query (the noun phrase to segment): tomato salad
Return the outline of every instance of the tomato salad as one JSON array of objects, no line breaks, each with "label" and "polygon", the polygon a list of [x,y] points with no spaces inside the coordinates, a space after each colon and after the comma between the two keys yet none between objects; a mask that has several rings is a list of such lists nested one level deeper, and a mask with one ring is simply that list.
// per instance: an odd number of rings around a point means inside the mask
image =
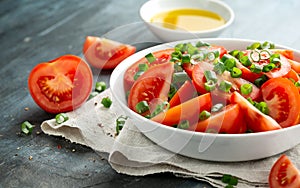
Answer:
[{"label": "tomato salad", "polygon": [[198,132],[227,133],[231,134],[268,131],[280,129],[299,124],[300,106],[300,81],[299,77],[300,71],[300,63],[294,60],[293,51],[284,49],[276,49],[274,45],[268,42],[260,43],[254,43],[243,50],[236,50],[228,51],[225,47],[213,45],[199,41],[195,44],[189,43],[181,43],[172,48],[150,53],[132,65],[126,70],[124,78],[124,86],[127,97],[129,108],[139,114],[154,121],[169,126]]}]

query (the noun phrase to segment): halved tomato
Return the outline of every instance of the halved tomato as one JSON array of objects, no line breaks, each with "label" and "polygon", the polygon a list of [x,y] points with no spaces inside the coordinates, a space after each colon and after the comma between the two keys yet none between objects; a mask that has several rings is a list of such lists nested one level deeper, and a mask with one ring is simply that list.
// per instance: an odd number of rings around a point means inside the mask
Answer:
[{"label": "halved tomato", "polygon": [[187,101],[168,110],[157,115],[150,120],[161,123],[165,125],[170,126],[178,125],[181,121],[185,120],[189,121],[190,125],[192,125],[198,122],[200,112],[204,110],[209,111],[210,111],[212,105],[212,101],[210,93],[207,93],[194,98]]},{"label": "halved tomato", "polygon": [[174,73],[174,67],[173,63],[169,62],[170,63],[165,63],[153,66],[150,68],[136,80],[130,91],[130,93],[128,97],[128,107],[134,111],[137,112],[136,107],[137,104],[142,101],[146,101],[149,105],[151,105],[155,106],[157,102],[166,101],[168,100],[168,94],[170,87],[173,71]]},{"label": "halved tomato", "polygon": [[171,53],[175,50],[173,49],[165,49],[167,50],[163,50],[155,52],[152,54],[156,57],[156,61],[150,64],[145,57],[142,58],[138,61],[130,66],[126,71],[124,75],[124,86],[125,92],[129,91],[135,81],[134,78],[135,75],[138,71],[139,64],[147,64],[148,66],[152,66],[158,64],[160,64],[168,62],[171,58]]},{"label": "halved tomato", "polygon": [[114,41],[108,39],[91,36],[87,36],[85,42],[83,46],[83,52],[84,56],[88,62],[89,63],[93,66],[100,69],[112,69],[114,68],[123,60],[134,53],[135,53],[136,49],[135,47],[127,44],[124,44]]},{"label": "halved tomato", "polygon": [[282,127],[288,127],[294,125],[298,122],[300,111],[300,96],[297,87],[289,80],[285,78],[273,78],[264,83],[261,88],[263,100],[267,103],[270,113],[269,115],[275,119]]},{"label": "halved tomato", "polygon": [[271,169],[269,175],[269,184],[270,188],[299,188],[300,186],[300,172],[295,166],[292,162],[287,156],[283,154],[274,164]]},{"label": "halved tomato", "polygon": [[41,63],[34,67],[29,76],[28,83],[29,90],[32,97],[37,104],[43,109],[48,112],[53,113],[57,113],[70,111],[77,108],[86,101],[89,96],[91,89],[92,89],[93,77],[91,70],[87,63],[79,57],[71,55],[65,55],[53,60],[47,62]]},{"label": "halved tomato", "polygon": [[281,129],[281,127],[274,119],[269,116],[264,114],[261,112],[242,96],[237,92],[234,92],[231,96],[231,103],[239,105],[243,111],[244,115],[245,113],[244,119],[246,122],[248,129],[252,130],[254,132],[260,132],[274,130]]},{"label": "halved tomato", "polygon": [[204,132],[223,133],[233,134],[240,133],[245,133],[247,129],[244,119],[243,111],[241,110],[239,105],[235,104],[229,104],[221,111],[215,114],[214,114],[209,118],[205,120],[199,121],[195,127],[195,131],[200,132]]}]

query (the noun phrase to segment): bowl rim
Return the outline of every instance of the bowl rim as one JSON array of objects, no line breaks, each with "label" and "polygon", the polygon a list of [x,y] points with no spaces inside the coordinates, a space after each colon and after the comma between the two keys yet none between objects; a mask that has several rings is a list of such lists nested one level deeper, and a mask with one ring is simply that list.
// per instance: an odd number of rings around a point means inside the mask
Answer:
[{"label": "bowl rim", "polygon": [[[221,7],[225,8],[228,11],[229,15],[229,19],[222,25],[218,27],[211,29],[199,31],[194,31],[180,30],[176,30],[170,29],[163,27],[156,25],[158,24],[153,24],[145,19],[144,16],[144,14],[142,14],[142,9],[143,11],[144,7],[151,3],[159,2],[162,1],[166,1],[164,0],[153,0],[145,2],[140,8],[139,13],[141,19],[146,23],[157,29],[160,29],[167,32],[172,32],[180,34],[182,33],[201,34],[207,34],[217,32],[222,30],[230,26],[233,22],[235,18],[235,14],[231,7],[229,5],[222,1],[218,0],[206,0],[206,2],[212,2],[217,4]],[[189,0],[185,0],[186,2]],[[165,0],[167,1],[169,0]]]},{"label": "bowl rim", "polygon": [[[228,134],[221,134],[201,132],[192,131],[188,130],[178,129],[155,122],[140,115],[128,108],[128,106],[122,102],[121,98],[118,98],[116,94],[112,88],[117,84],[117,78],[130,66],[143,56],[141,55],[147,53],[165,49],[170,46],[174,46],[179,43],[194,42],[201,41],[210,43],[223,41],[224,42],[243,42],[247,43],[260,42],[264,42],[259,40],[246,39],[234,38],[205,38],[203,39],[192,39],[176,41],[161,44],[153,46],[149,48],[144,49],[130,56],[121,62],[113,71],[110,78],[110,88],[113,96],[115,100],[116,100],[123,110],[126,109],[132,115],[139,120],[148,121],[161,128],[166,129],[169,131],[178,131],[183,134],[190,136],[203,137],[215,137],[221,139],[243,138],[262,137],[266,135],[275,135],[280,134],[291,131],[300,127],[300,124],[284,128],[278,130],[274,130],[262,132],[250,133]],[[292,50],[300,55],[300,51],[294,49],[280,44],[274,44],[280,49],[288,49]],[[123,78],[122,76],[121,84],[123,85]],[[133,63],[127,63],[131,61]]]}]

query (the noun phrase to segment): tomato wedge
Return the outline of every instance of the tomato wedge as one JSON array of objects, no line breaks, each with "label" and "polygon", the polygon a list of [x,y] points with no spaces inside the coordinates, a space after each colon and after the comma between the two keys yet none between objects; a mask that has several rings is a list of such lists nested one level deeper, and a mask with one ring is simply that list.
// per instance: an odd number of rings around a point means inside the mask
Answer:
[{"label": "tomato wedge", "polygon": [[241,133],[245,133],[247,129],[247,127],[244,121],[244,116],[242,110],[241,110],[239,105],[235,104],[229,104],[221,111],[215,114],[213,114],[210,118],[198,122],[195,128],[195,131],[202,132],[224,133],[232,134]]},{"label": "tomato wedge", "polygon": [[270,188],[299,188],[300,186],[300,172],[295,166],[292,162],[287,156],[283,154],[274,164],[271,169],[269,175],[269,184]]},{"label": "tomato wedge", "polygon": [[210,93],[207,93],[194,98],[172,108],[171,108],[165,112],[163,112],[152,118],[151,120],[161,123],[165,125],[170,126],[178,125],[181,121],[186,120],[190,121],[189,122],[191,126],[192,125],[198,122],[200,112],[204,110],[210,111],[212,104],[211,96]]},{"label": "tomato wedge", "polygon": [[293,70],[297,72],[299,75],[300,71],[300,62],[295,61],[290,59],[288,59],[289,62]]},{"label": "tomato wedge", "polygon": [[204,83],[205,85],[206,79],[204,73],[207,70],[211,70],[213,69],[213,65],[206,62],[201,62],[195,65],[194,66],[192,72],[192,79],[194,83],[196,89],[199,93],[203,94],[208,92],[205,88]]},{"label": "tomato wedge", "polygon": [[274,53],[277,53],[282,55],[289,59],[293,60],[294,58],[294,52],[292,50],[286,49],[271,49],[270,51]]},{"label": "tomato wedge", "polygon": [[93,36],[87,36],[85,42],[83,46],[83,52],[84,56],[88,62],[89,63],[94,67],[101,69],[112,69],[114,68],[123,60],[134,53],[135,53],[136,49],[135,47],[130,45],[124,44],[118,42],[103,38],[101,38]]},{"label": "tomato wedge", "polygon": [[191,81],[189,81],[187,80],[178,90],[175,94],[171,99],[169,103],[171,108],[184,102],[188,100],[193,98],[193,97],[197,95],[197,92]]},{"label": "tomato wedge", "polygon": [[158,64],[160,64],[168,62],[171,58],[171,53],[175,50],[173,49],[165,49],[167,50],[158,51],[153,53],[153,54],[156,58],[156,61],[150,64],[145,57],[142,58],[138,61],[129,67],[126,71],[124,75],[124,88],[126,92],[130,90],[135,81],[134,78],[135,75],[138,71],[139,64],[147,64],[148,66],[152,66]]},{"label": "tomato wedge", "polygon": [[173,71],[174,73],[174,67],[173,63],[169,62],[170,63],[165,63],[153,66],[150,68],[136,80],[130,91],[130,93],[128,97],[128,107],[134,111],[137,112],[136,107],[137,104],[142,101],[146,101],[149,105],[151,105],[155,106],[157,102],[163,101],[167,101],[168,99],[168,94],[170,87]]},{"label": "tomato wedge", "polygon": [[92,89],[93,77],[91,70],[85,61],[79,57],[71,55],[65,55],[53,60],[47,62],[41,63],[34,67],[29,76],[28,83],[29,90],[31,95],[34,100],[41,108],[50,113],[57,113],[70,111],[77,108],[86,101],[89,96],[91,89]]},{"label": "tomato wedge", "polygon": [[283,77],[290,79],[291,79],[296,82],[298,82],[300,79],[300,78],[297,72],[292,69],[284,76]]},{"label": "tomato wedge", "polygon": [[252,130],[254,132],[260,132],[281,129],[281,127],[274,119],[269,116],[264,114],[261,112],[256,108],[248,101],[237,92],[234,92],[231,96],[231,103],[239,105],[245,114],[244,119],[246,122],[248,129]]},{"label": "tomato wedge", "polygon": [[274,118],[282,127],[288,127],[294,125],[298,122],[299,118],[300,110],[300,96],[297,87],[289,80],[285,78],[273,78],[264,83],[261,88],[262,96],[268,107],[270,112],[270,116]]}]

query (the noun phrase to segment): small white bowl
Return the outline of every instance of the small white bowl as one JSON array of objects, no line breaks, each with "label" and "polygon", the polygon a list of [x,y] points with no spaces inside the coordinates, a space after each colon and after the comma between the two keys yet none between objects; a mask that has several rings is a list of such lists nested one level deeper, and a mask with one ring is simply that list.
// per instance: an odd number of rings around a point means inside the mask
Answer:
[{"label": "small white bowl", "polygon": [[[154,142],[163,147],[175,153],[202,160],[232,162],[252,160],[269,157],[280,153],[290,149],[300,143],[300,125],[297,125],[279,130],[246,134],[216,134],[196,132],[173,128],[150,120],[134,112],[127,107],[126,96],[123,81],[124,74],[128,67],[149,53],[173,47],[177,44],[187,42],[195,43],[199,40],[187,40],[163,44],[146,49],[139,52],[126,59],[115,68],[110,79],[110,85],[112,93],[116,101],[122,108],[128,117],[132,119],[133,124],[145,135]],[[206,39],[200,40],[208,43],[223,46],[230,50],[238,49],[243,50],[249,45],[256,41],[237,39],[223,39]],[[300,52],[293,49],[296,60],[300,61]],[[279,48],[287,48],[283,46],[275,45]]]},{"label": "small white bowl", "polygon": [[[145,23],[152,32],[160,39],[165,42],[177,41],[179,40],[194,39],[205,38],[210,37],[210,38],[218,36],[222,32],[229,26],[231,25],[234,19],[234,13],[232,9],[228,5],[223,2],[219,0],[151,0],[144,3],[140,9],[140,16]],[[217,28],[208,30],[200,31],[196,31],[174,30],[166,28],[156,23],[151,23],[150,21],[153,16],[159,13],[171,10],[175,10],[176,9],[198,9],[207,10],[216,13],[225,19],[225,24]]]}]

